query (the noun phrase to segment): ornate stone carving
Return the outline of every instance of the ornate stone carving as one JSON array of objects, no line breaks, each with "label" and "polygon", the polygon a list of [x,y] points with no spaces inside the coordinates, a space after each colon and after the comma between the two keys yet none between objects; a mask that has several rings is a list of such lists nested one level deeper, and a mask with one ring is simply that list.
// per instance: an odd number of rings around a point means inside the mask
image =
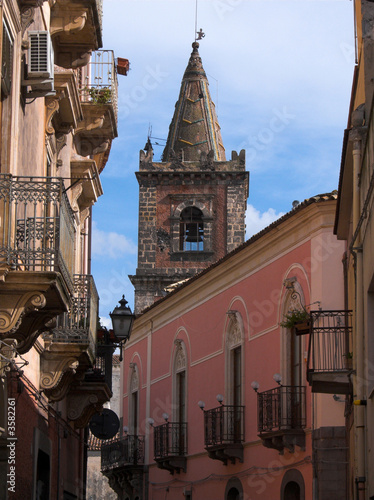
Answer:
[{"label": "ornate stone carving", "polygon": [[[2,295],[2,300],[0,312],[0,334],[6,334],[4,333],[12,334],[17,330],[25,314],[45,307],[46,303],[45,296],[39,292],[29,292],[18,295],[18,299],[14,302],[15,297],[8,298]],[[6,307],[9,305],[10,299],[12,299],[12,308]]]},{"label": "ornate stone carving", "polygon": [[73,357],[68,355],[66,356],[60,353],[52,353],[48,351],[42,352],[41,361],[41,368],[40,385],[43,390],[50,390],[56,388],[61,382],[66,372],[70,372],[74,375],[79,364],[76,358],[80,355],[80,351],[77,357]]},{"label": "ornate stone carving", "polygon": [[55,129],[52,125],[52,121],[53,117],[59,110],[59,98],[47,98],[47,103],[46,124],[46,133],[51,135],[55,133]]},{"label": "ornate stone carving", "polygon": [[62,9],[55,8],[52,14],[51,19],[51,26],[50,31],[52,37],[57,35],[58,33],[62,32],[71,34],[75,34],[83,29],[86,23],[88,15],[88,10],[76,4],[73,4],[75,8],[71,8],[73,7],[70,1],[70,8]]},{"label": "ornate stone carving", "polygon": [[80,182],[76,184],[71,188],[72,194],[72,196],[71,205],[74,212],[79,212],[79,208],[78,199],[82,193],[83,189],[82,183]]},{"label": "ornate stone carving", "polygon": [[34,19],[35,7],[33,7],[27,6],[29,7],[24,7],[21,11],[21,17],[22,35],[24,35],[26,31],[29,27],[34,21]]},{"label": "ornate stone carving", "polygon": [[175,371],[177,372],[185,370],[186,366],[186,357],[185,352],[183,347],[183,343],[184,342],[177,338],[175,342],[180,341],[176,344],[177,346],[175,356]]},{"label": "ornate stone carving", "polygon": [[235,346],[240,345],[242,341],[242,334],[241,327],[238,320],[235,312],[231,313],[231,315],[229,311],[230,320],[229,329],[226,342],[228,347],[231,348]]},{"label": "ornate stone carving", "polygon": [[62,159],[59,159],[59,156],[62,150],[67,144],[67,139],[66,134],[60,134],[56,135],[56,156],[57,160],[56,161],[56,165],[57,167],[61,167],[62,165]]},{"label": "ornate stone carving", "polygon": [[112,394],[109,388],[105,382],[89,382],[85,380],[71,388],[67,396],[68,406],[67,417],[73,424],[76,429],[85,427],[88,423],[94,413],[101,411],[105,402],[109,401]]},{"label": "ornate stone carving", "polygon": [[138,371],[136,365],[135,365],[132,370],[131,380],[130,387],[130,391],[131,393],[135,392],[139,390],[139,382]]}]

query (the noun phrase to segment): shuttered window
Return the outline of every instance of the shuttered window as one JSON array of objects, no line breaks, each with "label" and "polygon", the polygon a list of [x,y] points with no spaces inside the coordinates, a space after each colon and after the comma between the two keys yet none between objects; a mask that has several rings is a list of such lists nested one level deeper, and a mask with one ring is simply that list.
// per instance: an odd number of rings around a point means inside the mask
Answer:
[{"label": "shuttered window", "polygon": [[11,91],[12,78],[13,62],[13,40],[11,36],[9,28],[7,26],[6,22],[3,22],[3,37],[2,54],[1,77],[1,81],[2,93],[5,95],[9,95]]}]

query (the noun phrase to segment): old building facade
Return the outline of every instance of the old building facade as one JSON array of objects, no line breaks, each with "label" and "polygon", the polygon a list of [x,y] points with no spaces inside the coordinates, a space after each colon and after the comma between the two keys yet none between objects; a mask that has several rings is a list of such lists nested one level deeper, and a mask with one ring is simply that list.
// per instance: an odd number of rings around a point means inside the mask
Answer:
[{"label": "old building facade", "polygon": [[373,366],[374,358],[373,313],[373,280],[374,272],[373,249],[373,213],[372,209],[374,180],[373,171],[373,90],[373,67],[374,45],[373,38],[374,4],[368,1],[355,0],[354,4],[356,29],[356,65],[353,81],[347,128],[344,135],[337,210],[335,228],[338,238],[347,241],[347,252],[345,262],[347,304],[354,312],[353,335],[350,346],[353,362],[351,395],[347,402],[347,425],[350,435],[350,453],[348,482],[349,486],[349,498],[367,500],[374,497],[374,458],[373,454],[374,436]]},{"label": "old building facade", "polygon": [[[123,365],[123,422],[125,430],[120,439],[102,448],[102,469],[121,500],[179,498],[264,499],[346,499],[347,452],[344,413],[344,395],[349,389],[349,364],[345,341],[351,330],[351,314],[344,309],[343,277],[341,261],[346,246],[333,235],[336,200],[336,192],[307,200],[267,228],[148,308],[135,321],[132,337],[126,347]],[[288,321],[299,314],[307,316],[308,323],[302,327]],[[321,383],[326,385],[324,391],[316,390]],[[337,349],[332,357],[323,355]]]},{"label": "old building facade", "polygon": [[91,208],[102,193],[100,175],[108,159],[111,143],[117,135],[117,65],[112,51],[102,49],[102,0],[5,0],[0,2],[1,32],[1,85],[0,240],[0,351],[1,355],[0,418],[0,498],[55,499],[85,499],[87,447],[86,427],[92,415],[110,399],[111,391],[102,364],[96,365],[98,295],[90,272]]},{"label": "old building facade", "polygon": [[214,105],[209,92],[208,82],[198,50],[199,42],[195,42],[182,82],[179,96],[170,128],[162,162],[154,162],[152,145],[149,139],[144,151],[140,151],[139,170],[136,174],[139,184],[138,265],[135,276],[129,276],[135,288],[135,312],[139,312],[164,295],[167,287],[191,277],[232,250],[244,241],[246,200],[248,196],[248,174],[245,170],[245,151],[233,152],[231,160],[227,161]]}]

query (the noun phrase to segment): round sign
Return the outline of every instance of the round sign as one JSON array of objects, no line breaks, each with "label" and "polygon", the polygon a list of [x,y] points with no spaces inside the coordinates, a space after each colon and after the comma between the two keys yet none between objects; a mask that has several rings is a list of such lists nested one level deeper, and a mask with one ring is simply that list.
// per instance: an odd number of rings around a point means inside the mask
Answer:
[{"label": "round sign", "polygon": [[118,417],[115,412],[109,409],[104,409],[101,413],[94,414],[89,423],[89,428],[93,435],[98,438],[105,440],[113,438],[118,432],[120,423]]}]

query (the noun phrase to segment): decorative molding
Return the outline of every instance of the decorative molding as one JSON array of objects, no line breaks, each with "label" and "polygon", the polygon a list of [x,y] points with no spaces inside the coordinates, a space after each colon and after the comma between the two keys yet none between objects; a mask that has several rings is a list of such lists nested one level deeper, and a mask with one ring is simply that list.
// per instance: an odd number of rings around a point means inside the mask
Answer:
[{"label": "decorative molding", "polygon": [[[0,334],[12,334],[17,331],[24,316],[31,311],[36,311],[45,307],[46,303],[46,298],[41,292],[32,291],[18,294],[18,299],[14,302],[15,296],[9,297],[2,296],[2,300],[0,312]],[[7,307],[11,302],[12,302],[12,307]]]},{"label": "decorative molding", "polygon": [[46,133],[50,135],[55,133],[55,129],[52,125],[52,120],[54,116],[59,110],[60,107],[59,102],[59,98],[54,97],[52,98],[47,98],[47,103],[46,124]]},{"label": "decorative molding", "polygon": [[131,379],[130,386],[130,392],[133,393],[138,391],[139,389],[139,379],[138,372],[136,364],[135,364],[132,369]]},{"label": "decorative molding", "polygon": [[185,350],[183,341],[180,339],[175,339],[176,349],[175,356],[175,360],[174,364],[175,368],[175,373],[185,370],[186,368],[187,363]]},{"label": "decorative molding", "polygon": [[35,7],[31,6],[27,6],[21,9],[21,15],[22,36],[25,36],[24,35],[26,31],[34,21]]},{"label": "decorative molding", "polygon": [[44,390],[50,390],[56,388],[60,383],[65,373],[71,371],[74,375],[79,364],[77,357],[65,356],[59,353],[51,353],[47,350],[42,353],[41,358],[41,364],[40,387]]},{"label": "decorative molding", "polygon": [[78,199],[82,193],[83,189],[82,183],[80,181],[71,188],[72,194],[72,196],[71,205],[74,212],[79,212],[79,208]]},{"label": "decorative molding", "polygon": [[67,2],[63,2],[67,5],[62,8],[57,7],[52,10],[50,31],[52,37],[62,33],[74,35],[84,28],[88,17],[88,9],[73,3],[71,1]]}]

